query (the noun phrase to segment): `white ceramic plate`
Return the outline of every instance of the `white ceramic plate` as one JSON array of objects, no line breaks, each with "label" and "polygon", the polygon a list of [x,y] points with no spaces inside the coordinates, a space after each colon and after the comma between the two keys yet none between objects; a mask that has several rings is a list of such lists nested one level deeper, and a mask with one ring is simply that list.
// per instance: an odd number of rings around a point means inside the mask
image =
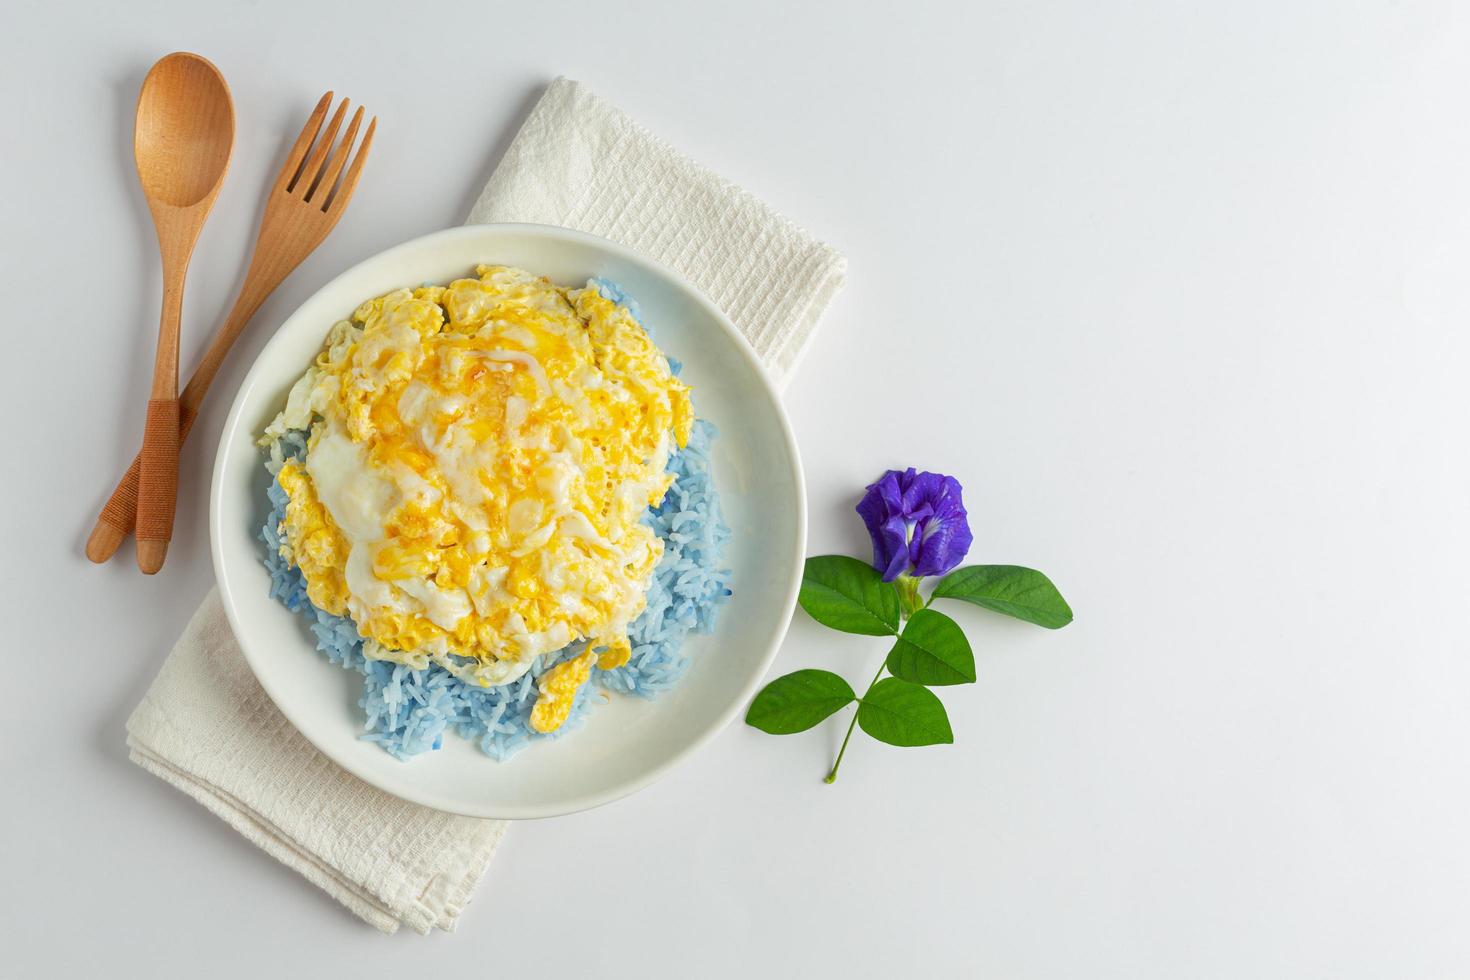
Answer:
[{"label": "white ceramic plate", "polygon": [[[214,566],[230,623],[254,672],[280,710],[318,749],[345,769],[386,792],[430,807],[473,816],[518,819],[560,815],[610,802],[652,782],[732,720],[748,701],[766,672],[792,616],[805,546],[805,497],[797,450],[779,399],[745,339],[707,299],[672,272],[609,241],[561,228],[508,224],[455,228],[413,240],[368,259],[327,284],[286,320],[259,356],[235,398],[218,450],[211,489],[211,531]],[[563,738],[533,745],[507,762],[495,762],[466,740],[446,732],[443,748],[403,763],[360,737],[361,675],[331,665],[316,650],[304,620],[270,598],[258,533],[269,511],[265,495],[268,479],[255,437],[283,406],[289,387],[315,356],[329,327],[367,299],[399,287],[468,277],[477,263],[512,264],[572,285],[599,275],[620,284],[636,301],[662,349],[683,362],[698,415],[713,421],[721,432],[713,447],[713,472],[732,537],[726,554],[735,595],[720,613],[715,634],[688,639],[692,667],[677,687],[653,702],[618,696],[594,709],[585,727]]]}]

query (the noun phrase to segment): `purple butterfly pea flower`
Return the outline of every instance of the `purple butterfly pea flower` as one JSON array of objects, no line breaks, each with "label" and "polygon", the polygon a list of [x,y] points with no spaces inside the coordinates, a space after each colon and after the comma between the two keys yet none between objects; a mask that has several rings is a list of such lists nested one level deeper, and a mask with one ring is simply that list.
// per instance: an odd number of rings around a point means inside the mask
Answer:
[{"label": "purple butterfly pea flower", "polygon": [[881,572],[884,581],[892,581],[905,572],[920,577],[942,575],[958,565],[968,551],[973,539],[962,500],[962,487],[954,477],[909,468],[905,471],[890,470],[868,487],[856,510],[865,522],[874,546],[873,566]]}]

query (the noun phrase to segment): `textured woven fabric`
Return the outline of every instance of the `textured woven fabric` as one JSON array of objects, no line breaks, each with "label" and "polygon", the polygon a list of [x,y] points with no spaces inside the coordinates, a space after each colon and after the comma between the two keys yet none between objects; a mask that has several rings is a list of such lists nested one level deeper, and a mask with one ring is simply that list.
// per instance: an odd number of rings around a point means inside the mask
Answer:
[{"label": "textured woven fabric", "polygon": [[377,790],[334,765],[295,730],[263,692],[235,642],[216,589],[202,604],[127,724],[132,760],[188,793],[273,856],[304,875],[371,924],[390,932],[402,923],[424,934],[434,927],[451,931],[506,829],[503,822],[457,816],[415,805]]},{"label": "textured woven fabric", "polygon": [[[132,760],[200,802],[272,856],[293,868],[377,929],[452,930],[506,830],[504,823],[445,814],[386,795],[337,767],[312,747],[282,716],[257,682],[232,635],[217,591],[209,594],[127,724]],[[821,313],[842,283],[844,259],[747,194],[682,157],[575,83],[559,80],[549,87],[475,206],[470,221],[532,221],[572,227],[609,237],[678,269],[725,309],[780,381],[786,380]]]},{"label": "textured woven fabric", "polygon": [[674,269],[705,293],[741,329],[779,386],[788,381],[821,315],[844,283],[846,258],[745,191],[674,150],[579,82],[558,78],[538,102],[471,211],[468,223],[533,222],[573,228],[611,239]]}]

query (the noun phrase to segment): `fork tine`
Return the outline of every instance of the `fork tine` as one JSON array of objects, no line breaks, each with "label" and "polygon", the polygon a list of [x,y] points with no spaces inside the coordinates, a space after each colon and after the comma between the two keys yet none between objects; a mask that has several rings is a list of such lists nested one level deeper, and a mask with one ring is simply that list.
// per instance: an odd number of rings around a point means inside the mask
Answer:
[{"label": "fork tine", "polygon": [[340,185],[325,200],[321,209],[325,212],[340,211],[350,199],[360,175],[363,164],[369,152],[375,131],[377,121],[376,116],[371,120],[360,145]]},{"label": "fork tine", "polygon": [[364,108],[359,105],[346,131],[326,165],[318,183],[305,199],[309,202],[318,200],[325,201],[336,184],[356,137],[364,112]]},{"label": "fork tine", "polygon": [[327,91],[321,98],[303,127],[282,168],[278,180],[287,190],[296,183],[300,176],[304,158],[314,138],[320,130],[322,121],[334,95],[333,91]]},{"label": "fork tine", "polygon": [[311,153],[304,164],[297,180],[287,188],[288,192],[303,188],[302,199],[308,199],[320,177],[320,168],[332,146],[343,119],[350,100],[342,99],[325,130],[314,143]]}]

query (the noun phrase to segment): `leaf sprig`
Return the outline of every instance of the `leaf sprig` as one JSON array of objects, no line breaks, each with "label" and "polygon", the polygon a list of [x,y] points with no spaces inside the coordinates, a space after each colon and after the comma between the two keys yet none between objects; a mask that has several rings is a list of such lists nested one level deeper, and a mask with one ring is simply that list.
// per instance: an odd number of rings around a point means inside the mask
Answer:
[{"label": "leaf sprig", "polygon": [[785,735],[811,729],[856,700],[858,706],[825,782],[834,782],[855,726],[877,740],[900,747],[953,743],[953,733],[944,705],[930,688],[973,683],[978,679],[973,651],[958,622],[929,606],[936,599],[955,599],[1054,630],[1072,622],[1073,612],[1051,581],[1040,571],[1013,565],[981,565],[961,567],[940,578],[927,601],[919,594],[920,579],[904,575],[889,583],[871,566],[849,556],[832,555],[807,558],[798,603],[814,620],[833,629],[851,634],[892,637],[894,643],[861,698],[844,678],[827,670],[803,669],[775,679],[756,696],[747,712],[746,723],[769,734]]}]

